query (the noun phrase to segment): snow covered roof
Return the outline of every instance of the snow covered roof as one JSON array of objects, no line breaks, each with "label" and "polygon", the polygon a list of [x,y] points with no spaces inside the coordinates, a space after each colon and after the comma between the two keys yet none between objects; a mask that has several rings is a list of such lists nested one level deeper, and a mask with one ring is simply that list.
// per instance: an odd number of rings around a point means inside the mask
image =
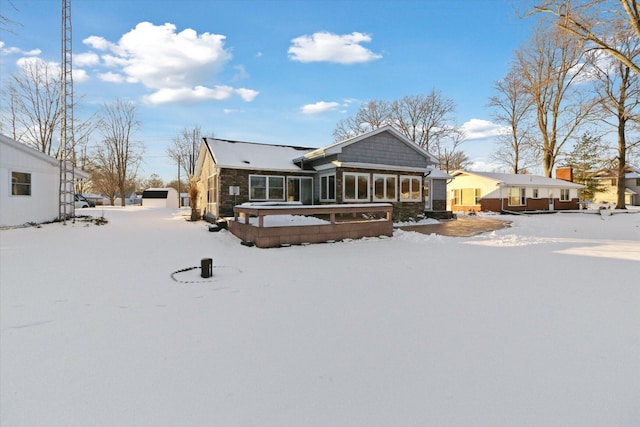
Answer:
[{"label": "snow covered roof", "polygon": [[293,160],[302,156],[314,150],[313,148],[282,145],[275,145],[235,141],[210,138],[204,138],[205,142],[208,146],[216,166],[239,169],[245,169],[289,171],[302,171],[299,167],[294,164]]},{"label": "snow covered roof", "polygon": [[391,126],[385,126],[369,132],[350,138],[313,150],[303,156],[307,159],[312,159],[316,157],[342,153],[343,148],[367,138],[384,132],[388,132],[414,150],[426,157],[430,158],[432,162],[436,162],[437,160],[434,156],[429,153],[410,140],[400,132]]},{"label": "snow covered roof", "polygon": [[454,177],[453,176],[441,170],[434,167],[428,167],[427,170],[428,170],[428,174],[427,176],[432,179],[451,179]]},{"label": "snow covered roof", "polygon": [[531,187],[581,188],[584,188],[584,185],[574,183],[567,181],[536,175],[514,174],[487,172],[457,171],[453,173],[454,178],[463,175],[468,175],[482,177],[493,180],[506,186]]},{"label": "snow covered roof", "polygon": [[49,163],[54,166],[59,166],[59,160],[25,144],[19,142],[5,135],[0,134],[0,143],[2,143],[17,150],[21,151],[29,155]]}]

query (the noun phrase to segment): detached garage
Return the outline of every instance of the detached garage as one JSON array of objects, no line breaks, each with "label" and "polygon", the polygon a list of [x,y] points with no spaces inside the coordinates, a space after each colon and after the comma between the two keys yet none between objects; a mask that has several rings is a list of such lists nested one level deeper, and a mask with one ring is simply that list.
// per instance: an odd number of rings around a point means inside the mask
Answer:
[{"label": "detached garage", "polygon": [[170,188],[149,188],[151,189],[144,190],[142,196],[142,206],[160,208],[172,208],[179,209],[179,199],[177,190]]}]

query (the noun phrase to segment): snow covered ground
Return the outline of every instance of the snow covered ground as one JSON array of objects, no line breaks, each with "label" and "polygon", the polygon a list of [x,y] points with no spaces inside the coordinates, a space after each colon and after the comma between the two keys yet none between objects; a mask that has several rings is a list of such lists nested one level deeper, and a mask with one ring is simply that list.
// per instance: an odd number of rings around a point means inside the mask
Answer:
[{"label": "snow covered ground", "polygon": [[[573,214],[499,217],[513,221],[513,227],[470,238],[452,238],[397,230],[393,237],[272,249],[245,247],[229,232],[209,233],[207,223],[184,221],[189,212],[139,207],[83,209],[81,213],[107,217],[109,224],[102,226],[81,222],[0,231],[0,425],[5,426],[625,426],[640,425],[640,214],[599,215]],[[173,273],[198,264],[203,257],[214,258],[214,278],[201,279],[199,269]]]}]

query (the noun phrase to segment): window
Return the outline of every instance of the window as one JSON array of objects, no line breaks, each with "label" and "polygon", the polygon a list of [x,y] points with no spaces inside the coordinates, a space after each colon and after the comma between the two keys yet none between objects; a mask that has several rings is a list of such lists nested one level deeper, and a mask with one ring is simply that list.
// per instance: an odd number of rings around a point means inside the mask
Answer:
[{"label": "window", "polygon": [[467,188],[460,190],[461,203],[459,204],[469,206],[476,205],[480,204],[481,193],[481,189]]},{"label": "window", "polygon": [[336,197],[335,196],[335,174],[330,175],[322,176],[320,178],[320,201],[335,201]]},{"label": "window", "polygon": [[539,192],[538,188],[534,188],[533,190],[532,188],[532,198],[537,198],[535,199],[539,198]]},{"label": "window", "polygon": [[456,205],[460,205],[460,190],[456,189],[451,191],[452,195],[452,199],[454,204]]},{"label": "window", "polygon": [[417,176],[400,176],[400,195],[401,201],[421,201],[422,199],[421,193],[422,187],[421,177]]},{"label": "window", "polygon": [[476,205],[480,205],[480,200],[482,196],[481,195],[481,189],[477,188],[475,190],[474,204]]},{"label": "window", "polygon": [[636,186],[640,187],[640,178],[636,178]]},{"label": "window", "polygon": [[375,201],[396,201],[397,177],[394,175],[388,175],[374,174],[373,178],[374,180],[374,195],[373,197]]},{"label": "window", "polygon": [[249,196],[250,200],[284,200],[284,177],[280,176],[273,176],[251,175],[249,177]]},{"label": "window", "polygon": [[343,184],[344,192],[343,201],[369,201],[369,181],[370,175],[365,173],[351,173],[345,172],[343,175]]},{"label": "window", "polygon": [[569,201],[570,199],[570,190],[568,189],[561,189],[560,192],[560,201]]},{"label": "window", "polygon": [[510,187],[508,190],[508,204],[511,206],[522,206],[526,205],[525,190],[524,188]]},{"label": "window", "polygon": [[11,195],[18,196],[31,196],[31,174],[22,172],[12,172],[11,175],[12,182],[11,191]]}]

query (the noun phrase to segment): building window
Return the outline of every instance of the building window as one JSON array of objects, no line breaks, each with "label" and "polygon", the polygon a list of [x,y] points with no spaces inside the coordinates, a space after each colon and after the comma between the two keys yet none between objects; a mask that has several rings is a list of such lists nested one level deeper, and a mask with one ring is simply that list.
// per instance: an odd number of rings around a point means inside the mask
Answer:
[{"label": "building window", "polygon": [[250,200],[276,200],[280,201],[284,200],[284,177],[280,176],[249,175],[249,192]]},{"label": "building window", "polygon": [[508,190],[508,204],[511,206],[522,206],[526,205],[525,190],[524,188],[510,187]]},{"label": "building window", "polygon": [[12,182],[11,191],[11,195],[16,196],[31,196],[31,174],[22,172],[12,172],[11,175]]},{"label": "building window", "polygon": [[539,198],[539,192],[538,188],[534,188],[533,190],[532,188],[532,197],[536,199]]},{"label": "building window", "polygon": [[460,205],[460,190],[456,189],[451,191],[452,197],[452,198],[454,205]]},{"label": "building window", "polygon": [[417,176],[400,176],[400,197],[401,201],[406,201],[417,202],[422,200],[422,183],[421,177]]},{"label": "building window", "polygon": [[481,196],[481,189],[466,188],[460,190],[460,195],[461,201],[460,205],[466,206],[479,205]]},{"label": "building window", "polygon": [[335,173],[330,175],[322,176],[320,178],[320,201],[335,201],[336,197],[335,196]]},{"label": "building window", "polygon": [[570,199],[570,190],[568,189],[561,189],[560,192],[560,201],[569,201]]},{"label": "building window", "polygon": [[351,173],[345,172],[343,175],[343,186],[344,190],[343,201],[369,201],[369,183],[370,175],[365,173]]},{"label": "building window", "polygon": [[303,204],[312,204],[313,200],[313,179],[309,177],[287,177],[287,201],[292,202],[300,202]]},{"label": "building window", "polygon": [[373,178],[374,182],[374,193],[373,197],[375,201],[397,201],[396,191],[397,193],[397,176],[393,175],[388,175],[374,174]]},{"label": "building window", "polygon": [[640,178],[636,178],[636,186],[640,187]]},{"label": "building window", "polygon": [[480,201],[482,196],[481,195],[481,189],[477,188],[475,189],[475,193],[474,204],[476,205],[480,205]]}]

